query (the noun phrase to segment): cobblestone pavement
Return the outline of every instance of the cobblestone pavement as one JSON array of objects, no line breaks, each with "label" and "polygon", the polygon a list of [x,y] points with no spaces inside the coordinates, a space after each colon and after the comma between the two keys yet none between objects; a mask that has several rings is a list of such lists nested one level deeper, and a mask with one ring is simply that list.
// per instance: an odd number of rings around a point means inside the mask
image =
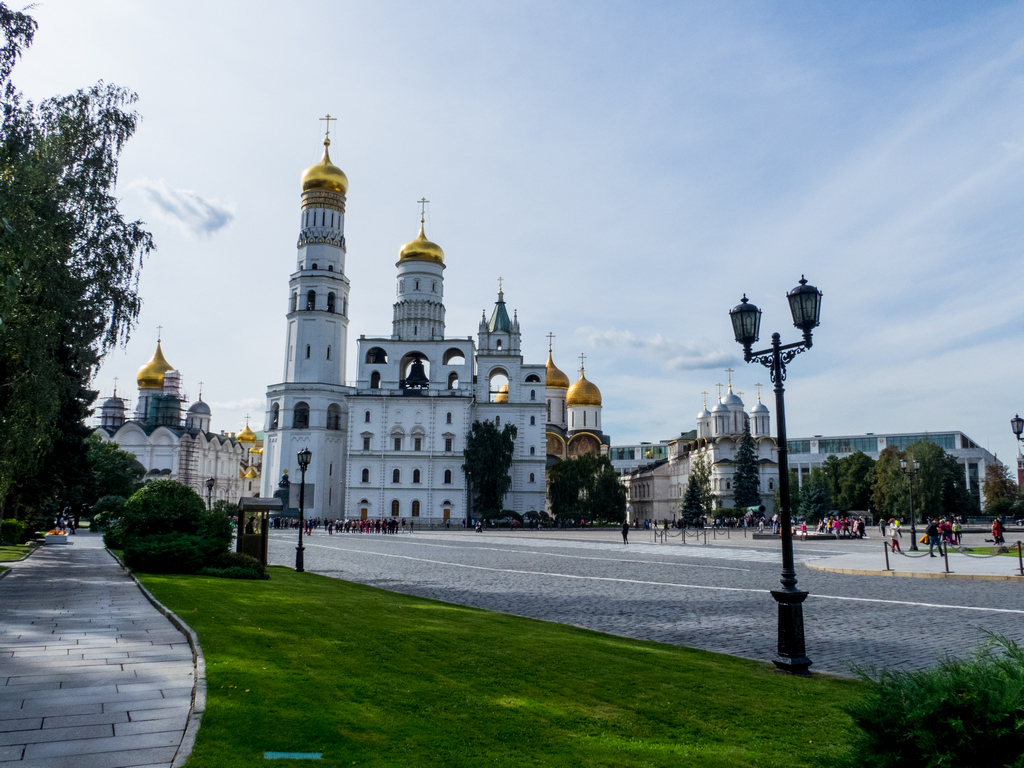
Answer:
[{"label": "cobblestone pavement", "polygon": [[[626,547],[617,533],[604,531],[477,533],[460,531],[392,535],[315,533],[306,539],[305,568],[309,571],[404,593],[611,633],[770,661],[775,651],[777,608],[768,591],[778,585],[781,560],[778,542],[731,537],[704,545],[652,544],[650,534],[634,531]],[[940,657],[966,655],[992,631],[1024,644],[1024,584],[1005,582],[946,581],[845,575],[811,570],[800,565],[806,559],[881,547],[881,541],[801,541],[795,546],[799,587],[811,593],[804,605],[807,651],[816,671],[851,675],[851,664],[909,668],[928,666]],[[269,554],[273,564],[293,566],[297,531],[272,534]]]}]

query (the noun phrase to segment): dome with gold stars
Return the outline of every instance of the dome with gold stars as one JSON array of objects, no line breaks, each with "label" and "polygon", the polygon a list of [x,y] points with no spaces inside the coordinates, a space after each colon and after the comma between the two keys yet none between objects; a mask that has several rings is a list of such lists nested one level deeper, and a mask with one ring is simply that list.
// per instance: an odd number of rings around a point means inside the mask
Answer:
[{"label": "dome with gold stars", "polygon": [[417,238],[407,243],[401,248],[398,261],[402,261],[414,259],[432,261],[443,264],[444,262],[444,253],[440,246],[426,239],[425,234],[423,221],[421,219],[421,226]]},{"label": "dome with gold stars", "polygon": [[158,341],[156,351],[150,360],[138,370],[137,382],[140,389],[162,389],[164,385],[164,375],[169,371],[173,370],[172,366],[166,361],[162,352],[160,341]]},{"label": "dome with gold stars", "polygon": [[339,193],[343,195],[347,194],[348,180],[344,172],[331,162],[328,149],[331,143],[329,138],[324,139],[324,152],[321,162],[306,169],[302,176],[302,191],[323,190]]},{"label": "dome with gold stars", "polygon": [[600,407],[602,404],[602,397],[599,388],[585,377],[583,369],[581,366],[580,377],[569,389],[567,394],[566,403],[568,407],[581,406],[589,406]]},{"label": "dome with gold stars", "polygon": [[549,357],[546,366],[546,388],[555,389],[569,389],[570,383],[568,376],[558,368],[553,362],[552,353],[549,348]]}]

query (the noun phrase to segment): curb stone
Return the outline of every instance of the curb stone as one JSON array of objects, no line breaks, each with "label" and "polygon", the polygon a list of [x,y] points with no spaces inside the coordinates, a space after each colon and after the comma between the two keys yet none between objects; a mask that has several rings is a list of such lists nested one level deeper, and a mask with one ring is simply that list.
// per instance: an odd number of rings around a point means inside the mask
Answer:
[{"label": "curb stone", "polygon": [[191,755],[205,709],[206,692],[205,661],[197,636],[191,628],[173,612],[156,599],[121,560],[109,548],[108,547],[106,550],[135,583],[146,599],[186,637],[192,651],[195,669],[192,704],[187,720],[185,733],[170,768],[181,768]]}]

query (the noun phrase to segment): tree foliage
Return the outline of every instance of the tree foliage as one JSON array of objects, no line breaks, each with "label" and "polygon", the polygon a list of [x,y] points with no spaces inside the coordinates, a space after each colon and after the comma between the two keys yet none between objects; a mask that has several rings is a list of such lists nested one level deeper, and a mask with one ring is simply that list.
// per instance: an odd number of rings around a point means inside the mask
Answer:
[{"label": "tree foliage", "polygon": [[991,463],[986,466],[982,486],[987,511],[991,512],[994,507],[1006,507],[1016,502],[1018,495],[1017,484],[1011,479],[1009,467],[1000,463]]},{"label": "tree foliage", "polygon": [[819,520],[828,515],[832,508],[829,480],[823,467],[813,467],[810,472],[802,487],[799,508],[799,515],[806,520]]},{"label": "tree foliage", "polygon": [[22,97],[9,78],[22,51],[31,44],[36,27],[35,21],[0,4],[0,30],[4,38],[0,53],[0,233],[0,502],[5,516],[29,517],[77,505],[89,480],[85,421],[96,395],[88,386],[103,356],[116,344],[125,342],[140,307],[137,280],[142,257],[154,248],[151,237],[140,222],[127,222],[119,212],[115,195],[119,154],[135,130],[138,116],[131,108],[137,98],[129,91],[104,83],[35,104]]},{"label": "tree foliage", "polygon": [[733,479],[734,501],[734,506],[743,509],[761,504],[759,489],[759,476],[755,445],[750,432],[749,420],[745,422],[743,434],[736,455],[736,461]]},{"label": "tree foliage", "polygon": [[618,523],[624,521],[626,508],[626,489],[621,483],[608,457],[594,454],[585,454],[559,462],[548,471],[549,493],[553,515],[561,518],[609,521]]},{"label": "tree foliage", "polygon": [[507,422],[501,429],[493,422],[484,420],[473,423],[464,452],[463,468],[473,499],[473,516],[480,519],[499,517],[504,506],[504,499],[512,484],[510,473],[514,452],[514,442],[517,436],[517,427]]},{"label": "tree foliage", "polygon": [[112,496],[129,498],[139,489],[146,470],[137,460],[134,455],[122,450],[114,441],[103,441],[94,433],[86,439],[89,479],[82,498],[83,505],[91,508],[103,497]]},{"label": "tree foliage", "polygon": [[680,515],[687,524],[691,524],[711,513],[714,499],[711,486],[711,469],[709,460],[705,452],[699,452],[691,460],[691,465],[686,488],[680,510]]}]

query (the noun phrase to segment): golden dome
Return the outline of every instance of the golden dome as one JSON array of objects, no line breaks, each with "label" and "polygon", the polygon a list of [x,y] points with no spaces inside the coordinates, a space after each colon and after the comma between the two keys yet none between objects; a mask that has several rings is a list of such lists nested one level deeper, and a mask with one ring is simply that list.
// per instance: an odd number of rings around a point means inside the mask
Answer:
[{"label": "golden dome", "polygon": [[568,390],[566,403],[568,407],[579,406],[591,406],[600,407],[602,404],[602,399],[600,391],[596,385],[586,378],[581,367],[580,379],[573,384]]},{"label": "golden dome", "polygon": [[499,389],[495,399],[496,403],[509,403],[509,388],[507,383],[501,387]]},{"label": "golden dome", "polygon": [[557,389],[569,389],[570,383],[567,375],[555,366],[553,362],[551,350],[549,348],[549,357],[546,366],[546,388]]},{"label": "golden dome", "polygon": [[347,194],[348,180],[344,172],[332,163],[329,156],[328,148],[330,144],[329,138],[324,139],[324,153],[321,162],[306,169],[302,176],[302,191],[323,190],[340,193],[343,195]]},{"label": "golden dome", "polygon": [[434,261],[443,264],[444,260],[444,253],[440,246],[426,239],[424,229],[424,224],[421,219],[421,226],[417,238],[404,245],[400,251],[399,257],[399,261],[414,259]]},{"label": "golden dome", "polygon": [[248,421],[244,429],[238,433],[237,438],[239,442],[248,443],[255,443],[257,438],[255,433],[249,428]]},{"label": "golden dome", "polygon": [[137,376],[137,382],[140,389],[162,389],[164,384],[164,376],[168,371],[173,370],[172,366],[167,362],[163,355],[159,340],[156,350],[152,358],[144,365],[139,370]]}]

